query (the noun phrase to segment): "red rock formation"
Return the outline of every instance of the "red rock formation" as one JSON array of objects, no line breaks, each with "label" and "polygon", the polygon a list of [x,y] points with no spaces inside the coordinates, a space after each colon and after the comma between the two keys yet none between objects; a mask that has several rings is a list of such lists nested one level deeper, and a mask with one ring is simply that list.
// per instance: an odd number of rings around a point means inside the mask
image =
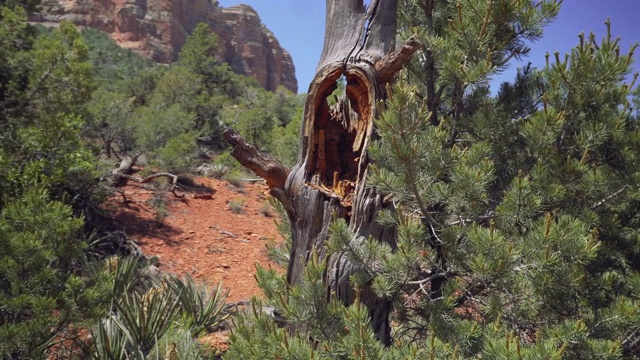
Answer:
[{"label": "red rock formation", "polygon": [[273,91],[281,85],[292,91],[297,93],[297,84],[293,62],[289,53],[281,47],[272,33],[264,26],[255,10],[248,5],[239,5],[227,8],[220,8],[217,0],[55,0],[50,7],[31,20],[52,26],[63,20],[69,20],[80,26],[96,28],[109,33],[117,43],[161,63],[167,63],[176,59],[178,53],[188,36],[198,23],[203,22],[207,23],[220,39],[220,60],[228,62],[235,72],[256,78],[265,89]]}]

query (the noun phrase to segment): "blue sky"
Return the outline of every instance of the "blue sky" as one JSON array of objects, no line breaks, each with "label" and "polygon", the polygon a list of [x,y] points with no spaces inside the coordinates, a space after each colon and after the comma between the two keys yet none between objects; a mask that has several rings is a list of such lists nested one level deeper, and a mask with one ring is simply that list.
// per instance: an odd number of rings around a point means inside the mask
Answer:
[{"label": "blue sky", "polygon": [[[531,45],[532,50],[528,57],[523,60],[524,64],[512,63],[507,71],[502,74],[492,82],[492,86],[513,79],[519,65],[523,65],[530,61],[537,67],[544,67],[546,51],[552,54],[557,50],[562,54],[569,52],[578,42],[578,33],[583,32],[588,33],[592,30],[600,40],[606,33],[605,19],[610,16],[612,24],[612,36],[621,38],[622,50],[626,52],[633,43],[640,41],[640,0],[564,0],[560,13],[556,20],[545,28],[543,39]],[[283,47],[292,54],[297,76],[299,92],[306,92],[315,71],[322,49],[324,34],[325,0],[219,0],[221,6],[226,7],[242,3],[252,6],[258,13],[262,21],[275,35]],[[640,58],[640,49],[637,50],[636,59]],[[636,60],[636,69],[640,69],[640,66]]]}]

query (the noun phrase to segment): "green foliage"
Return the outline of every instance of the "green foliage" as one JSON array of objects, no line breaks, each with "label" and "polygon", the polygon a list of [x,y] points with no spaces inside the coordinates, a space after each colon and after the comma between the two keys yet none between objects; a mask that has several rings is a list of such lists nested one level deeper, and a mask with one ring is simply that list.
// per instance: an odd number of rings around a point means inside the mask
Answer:
[{"label": "green foliage", "polygon": [[164,171],[181,173],[192,171],[200,161],[197,156],[224,148],[222,133],[225,126],[237,127],[240,132],[257,146],[266,151],[271,151],[272,137],[277,137],[277,150],[272,153],[283,157],[288,164],[292,164],[296,155],[298,125],[284,129],[300,111],[301,99],[282,88],[273,93],[260,89],[255,80],[234,74],[227,64],[219,64],[216,58],[218,40],[206,24],[202,23],[196,27],[181,51],[178,61],[167,68],[151,67],[132,53],[119,49],[115,43],[96,31],[88,31],[85,35],[90,43],[90,54],[100,85],[87,109],[88,121],[84,134],[96,140],[107,159],[111,157],[126,154],[135,155],[144,153],[151,163]]},{"label": "green foliage", "polygon": [[82,36],[88,48],[90,60],[96,85],[109,90],[125,90],[119,87],[127,80],[133,78],[143,71],[154,67],[155,65],[151,60],[146,59],[129,49],[122,48],[106,33],[96,29],[87,28],[82,30]]},{"label": "green foliage", "polygon": [[272,130],[272,144],[274,157],[280,161],[284,166],[292,167],[298,159],[299,143],[300,142],[299,135],[302,119],[302,108],[299,108],[299,110],[285,127],[277,127]]},{"label": "green foliage", "polygon": [[126,329],[125,334],[131,347],[130,352],[141,354],[145,356],[149,354],[156,343],[157,339],[162,337],[174,320],[178,312],[177,302],[171,293],[160,288],[153,288],[141,296],[135,293],[131,294],[125,294],[122,298],[120,302],[116,303],[118,315],[112,318],[122,329]]},{"label": "green foliage", "polygon": [[[12,9],[16,9],[21,8],[20,10],[30,14],[37,12],[40,8],[42,1],[40,0],[18,0],[20,1],[12,0],[2,0],[0,3],[0,7],[4,7]],[[0,15],[0,20],[4,19]]]},{"label": "green foliage", "polygon": [[[25,13],[19,7],[1,7],[0,36],[0,128],[3,135],[0,139],[0,173],[3,179],[0,189],[0,253],[2,288],[0,296],[0,357],[42,359],[55,342],[72,341],[74,329],[104,314],[109,292],[103,281],[85,275],[86,253],[89,249],[84,233],[84,218],[75,214],[90,215],[98,201],[94,170],[94,158],[81,136],[85,121],[81,114],[93,88],[87,49],[79,32],[69,23],[63,21],[58,29],[37,36],[38,32],[28,25]],[[65,346],[57,346],[61,352]]]},{"label": "green foliage", "polygon": [[378,223],[397,229],[393,245],[356,235],[344,220],[332,223],[328,251],[360,271],[349,279],[354,291],[369,287],[382,299],[392,300],[393,345],[384,349],[374,342],[358,301],[346,308],[327,300],[324,263],[313,258],[304,270],[304,283],[293,287],[273,271],[259,269],[257,279],[278,322],[297,331],[289,334],[256,305],[247,319],[240,319],[229,354],[257,359],[257,345],[266,350],[267,358],[288,357],[369,358],[614,359],[639,357],[638,322],[640,197],[640,140],[636,113],[631,110],[631,101],[637,102],[639,92],[627,83],[633,51],[624,55],[609,29],[603,40],[583,35],[571,54],[550,56],[545,69],[521,68],[514,82],[503,84],[496,96],[491,96],[486,85],[491,76],[503,70],[509,60],[528,54],[527,42],[540,38],[542,27],[557,15],[558,2],[402,1],[399,20],[401,39],[415,34],[428,48],[414,58],[393,85],[383,113],[375,121],[377,139],[369,148],[372,161],[368,184],[378,189],[393,208],[378,213]]},{"label": "green foliage", "polygon": [[165,146],[174,136],[188,132],[192,127],[194,121],[192,114],[187,113],[177,104],[173,104],[167,107],[148,107],[140,108],[136,114],[135,127],[136,136],[140,149],[151,152],[155,151]]},{"label": "green foliage", "polygon": [[85,356],[103,359],[155,359],[159,356],[164,357],[177,353],[179,359],[200,359],[203,355],[203,348],[195,341],[195,336],[218,327],[229,316],[224,310],[226,297],[220,284],[212,289],[198,285],[189,277],[182,279],[171,276],[166,278],[150,275],[146,263],[132,258],[114,258],[109,259],[103,264],[94,264],[91,273],[93,277],[108,277],[106,283],[111,284],[111,305],[108,315],[93,325],[92,332],[95,342],[85,349]]},{"label": "green foliage", "polygon": [[211,71],[219,64],[216,60],[216,56],[218,49],[218,40],[216,35],[214,34],[206,23],[199,23],[193,30],[181,50],[179,56],[178,62],[196,74],[207,77],[211,75]]},{"label": "green foliage", "polygon": [[42,36],[37,39],[32,50],[28,53],[23,53],[20,59],[29,70],[28,75],[28,92],[25,97],[21,99],[26,109],[32,110],[27,114],[23,114],[24,118],[32,114],[43,116],[58,112],[72,112],[89,99],[92,88],[91,68],[88,59],[88,50],[82,39],[81,35],[70,22],[62,22],[59,28],[53,31],[50,36]]},{"label": "green foliage", "polygon": [[100,314],[100,306],[105,300],[105,288],[77,274],[83,263],[86,245],[82,236],[83,219],[73,216],[71,208],[59,202],[50,201],[46,191],[39,189],[31,189],[20,199],[8,203],[0,215],[0,293],[0,307],[2,311],[0,317],[0,353],[3,358],[44,358],[45,352],[72,322],[79,323]]},{"label": "green foliage", "polygon": [[275,210],[277,219],[281,219],[275,221],[278,232],[285,240],[280,244],[267,243],[266,246],[268,254],[270,259],[283,267],[287,266],[289,262],[291,251],[292,238],[291,235],[291,227],[289,222],[285,220],[286,218],[286,212],[283,205],[273,197],[269,197],[269,204],[271,209]]},{"label": "green foliage", "polygon": [[121,153],[128,153],[134,150],[136,143],[135,131],[133,119],[133,98],[128,97],[120,93],[100,89],[93,93],[92,100],[87,106],[88,118],[85,131],[88,137],[99,137],[103,145],[103,151],[107,157],[111,157],[114,151]]},{"label": "green foliage", "polygon": [[[225,358],[232,359],[241,358],[252,359],[256,358],[273,359],[283,358],[292,359],[315,359],[330,358],[323,354],[324,349],[314,350],[306,339],[310,338],[324,340],[335,346],[336,336],[346,333],[339,318],[344,308],[333,301],[328,307],[322,294],[325,288],[322,282],[322,274],[324,268],[315,255],[310,265],[305,270],[304,282],[309,285],[292,289],[291,293],[287,288],[286,279],[271,269],[257,268],[257,280],[269,300],[274,302],[275,309],[287,313],[276,315],[290,318],[292,323],[300,326],[300,331],[293,335],[288,334],[286,330],[277,326],[273,319],[264,313],[262,308],[263,304],[257,300],[253,300],[251,311],[238,319],[237,327],[234,331],[231,338],[231,346]],[[327,346],[324,351],[329,352],[335,351]]]},{"label": "green foliage", "polygon": [[262,150],[268,151],[271,143],[271,131],[275,125],[275,119],[272,113],[268,112],[265,106],[269,96],[266,91],[257,89],[252,89],[247,94],[246,98],[241,105],[230,107],[224,109],[223,118],[227,122],[253,145]]},{"label": "green foliage", "polygon": [[206,352],[198,341],[194,339],[193,335],[187,330],[178,326],[172,326],[167,331],[163,337],[157,343],[153,351],[147,358],[151,360],[160,358],[161,359],[199,360],[204,359],[209,359]]},{"label": "green foliage", "polygon": [[92,89],[90,65],[87,61],[87,50],[78,31],[69,23],[64,22],[57,29],[34,40],[35,31],[26,24],[26,15],[18,9],[1,8],[5,20],[0,23],[1,48],[0,55],[4,60],[0,77],[2,81],[0,88],[0,128],[3,133],[0,146],[6,166],[1,170],[6,180],[4,186],[0,186],[0,205],[9,198],[20,194],[35,184],[46,187],[55,199],[70,198],[77,208],[84,208],[92,201],[95,186],[92,182],[93,175],[93,157],[79,136],[84,120],[77,114],[89,98]]},{"label": "green foliage", "polygon": [[[78,31],[65,21],[56,30],[29,26],[26,14],[35,10],[40,2],[0,1],[0,178],[0,316],[0,357],[45,359],[48,350],[52,356],[112,359],[202,358],[202,349],[194,339],[195,335],[218,326],[226,319],[222,289],[219,285],[211,291],[195,285],[193,280],[161,280],[150,275],[146,265],[130,259],[108,258],[105,262],[92,258],[105,255],[94,238],[87,238],[84,231],[94,229],[93,217],[99,202],[96,166],[98,152],[105,163],[122,155],[135,156],[144,153],[152,165],[174,172],[186,172],[192,169],[198,155],[222,149],[223,109],[236,107],[265,107],[261,116],[269,122],[254,136],[265,142],[276,127],[287,125],[300,105],[298,97],[280,89],[274,95],[258,89],[255,80],[233,74],[229,67],[215,62],[216,39],[209,30],[199,27],[184,49],[180,62],[167,67],[154,66],[128,50],[121,49],[103,33],[93,30]],[[74,332],[91,327],[94,340],[92,344],[80,342]]]},{"label": "green foliage", "polygon": [[244,174],[239,171],[230,171],[223,175],[222,178],[237,189],[241,189],[245,186],[245,182],[243,179],[243,175]]},{"label": "green foliage", "polygon": [[185,173],[190,171],[194,162],[194,156],[197,150],[197,146],[194,135],[190,133],[184,133],[168,140],[164,146],[155,151],[155,161],[161,168],[170,172]]},{"label": "green foliage", "polygon": [[227,296],[220,283],[211,289],[201,286],[196,285],[193,279],[187,275],[184,280],[173,277],[168,280],[167,284],[172,291],[174,296],[180,301],[180,308],[183,315],[182,322],[188,324],[188,327],[192,334],[198,335],[205,331],[212,331],[223,324],[228,315],[223,313]]}]

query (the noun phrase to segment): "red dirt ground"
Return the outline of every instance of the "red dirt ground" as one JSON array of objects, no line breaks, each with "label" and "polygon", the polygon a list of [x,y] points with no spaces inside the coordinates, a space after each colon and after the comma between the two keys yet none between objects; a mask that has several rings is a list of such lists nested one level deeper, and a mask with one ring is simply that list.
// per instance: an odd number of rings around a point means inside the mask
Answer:
[{"label": "red dirt ground", "polygon": [[246,183],[239,189],[223,180],[198,177],[193,180],[202,188],[211,189],[196,193],[176,191],[183,198],[178,198],[170,192],[165,193],[165,217],[159,221],[157,217],[163,211],[152,205],[154,197],[158,192],[142,185],[131,182],[121,188],[127,201],[120,194],[116,194],[109,203],[114,213],[116,223],[122,226],[128,237],[134,240],[146,256],[158,256],[160,271],[179,275],[189,274],[195,279],[214,286],[221,279],[223,287],[229,290],[228,302],[248,300],[254,295],[261,295],[254,278],[256,264],[277,267],[267,256],[266,243],[280,243],[283,239],[278,235],[273,211],[268,204],[268,188],[261,183],[252,184]]}]

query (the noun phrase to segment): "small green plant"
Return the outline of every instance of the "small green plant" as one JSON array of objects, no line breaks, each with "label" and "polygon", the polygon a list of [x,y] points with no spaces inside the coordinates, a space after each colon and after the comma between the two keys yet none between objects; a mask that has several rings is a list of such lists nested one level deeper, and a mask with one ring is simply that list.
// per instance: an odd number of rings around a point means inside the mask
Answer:
[{"label": "small green plant", "polygon": [[120,327],[113,317],[109,316],[98,323],[92,331],[92,336],[94,339],[93,353],[97,359],[121,359],[126,358],[126,354],[128,342],[126,334]]},{"label": "small green plant", "polygon": [[154,215],[154,220],[156,224],[157,227],[161,227],[164,225],[164,221],[169,214],[170,214],[168,210],[165,208],[159,208],[161,209],[156,209],[156,211]]},{"label": "small green plant", "polygon": [[217,179],[222,177],[228,173],[231,169],[229,166],[223,164],[217,163],[215,164],[211,164],[209,168],[209,176],[210,176]]},{"label": "small green plant", "polygon": [[160,227],[162,226],[166,218],[170,213],[166,206],[170,202],[165,191],[156,191],[152,197],[149,201],[149,204],[154,208],[155,212],[154,216],[154,220],[157,226]]},{"label": "small green plant", "polygon": [[147,358],[152,360],[159,359],[167,359],[171,360],[175,359],[186,360],[199,360],[203,359],[203,348],[190,331],[176,324],[170,327],[162,338],[158,340],[152,353]]},{"label": "small green plant", "polygon": [[217,327],[221,325],[229,315],[223,312],[228,292],[224,291],[220,283],[210,289],[205,286],[198,286],[190,276],[186,275],[184,279],[172,276],[167,280],[167,285],[170,290],[179,301],[182,316],[191,331],[195,336],[205,331],[212,331]]},{"label": "small green plant", "polygon": [[164,170],[174,173],[183,173],[188,172],[194,164],[195,155],[197,151],[197,144],[195,140],[195,135],[191,133],[184,133],[168,140],[164,146],[155,151],[155,162]]},{"label": "small green plant", "polygon": [[244,209],[244,200],[240,200],[236,201],[229,201],[228,206],[229,204],[229,208],[233,213],[238,214],[243,213]]},{"label": "small green plant", "polygon": [[266,217],[274,217],[275,215],[272,206],[267,202],[266,202],[260,207],[259,212],[260,214]]},{"label": "small green plant", "polygon": [[112,315],[113,319],[125,333],[134,353],[148,355],[154,347],[158,339],[162,337],[174,321],[179,311],[179,301],[173,297],[173,293],[161,287],[151,289],[141,296],[137,294],[126,294],[117,305],[117,315]]},{"label": "small green plant", "polygon": [[223,176],[222,178],[237,189],[242,189],[244,186],[244,179],[243,181],[241,175],[239,172],[235,171],[231,171]]}]

